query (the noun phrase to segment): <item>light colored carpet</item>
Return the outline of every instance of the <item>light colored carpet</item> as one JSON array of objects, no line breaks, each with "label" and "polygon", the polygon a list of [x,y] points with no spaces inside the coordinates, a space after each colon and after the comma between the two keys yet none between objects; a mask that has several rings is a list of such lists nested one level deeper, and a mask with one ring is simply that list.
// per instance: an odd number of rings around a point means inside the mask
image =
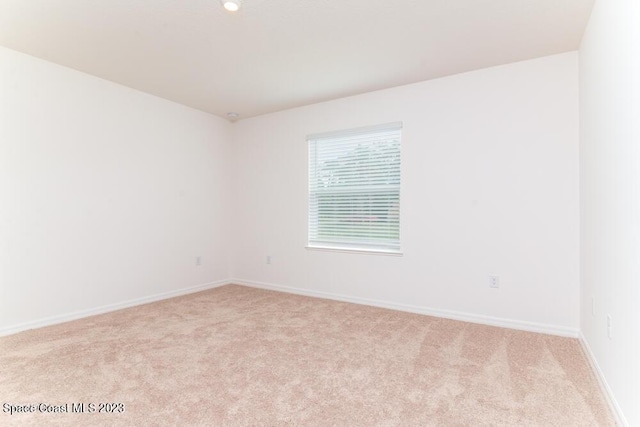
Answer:
[{"label": "light colored carpet", "polygon": [[[0,404],[36,404],[36,413],[0,414],[0,425],[76,425],[345,426],[610,426],[613,422],[577,340],[497,328],[351,304],[230,285],[213,290],[0,338]],[[37,404],[61,405],[85,402],[85,413],[40,413]],[[125,413],[89,413],[89,403],[124,403]]]}]

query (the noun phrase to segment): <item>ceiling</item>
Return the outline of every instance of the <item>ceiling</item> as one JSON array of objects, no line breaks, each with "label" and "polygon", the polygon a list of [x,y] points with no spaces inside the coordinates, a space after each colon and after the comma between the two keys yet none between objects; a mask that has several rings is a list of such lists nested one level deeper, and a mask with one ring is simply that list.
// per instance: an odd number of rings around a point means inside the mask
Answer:
[{"label": "ceiling", "polygon": [[234,14],[225,11],[217,0],[0,0],[0,45],[224,117],[232,110],[244,118],[355,94],[412,83],[458,73],[577,49],[594,0],[244,0],[242,9]]}]

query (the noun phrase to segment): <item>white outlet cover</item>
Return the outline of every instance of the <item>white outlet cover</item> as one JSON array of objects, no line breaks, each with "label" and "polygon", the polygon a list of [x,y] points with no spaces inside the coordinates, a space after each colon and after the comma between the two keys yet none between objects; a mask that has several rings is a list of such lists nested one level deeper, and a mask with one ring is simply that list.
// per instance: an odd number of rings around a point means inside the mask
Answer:
[{"label": "white outlet cover", "polygon": [[489,287],[492,288],[499,288],[500,286],[500,280],[499,276],[495,276],[491,275],[493,276],[489,276]]}]

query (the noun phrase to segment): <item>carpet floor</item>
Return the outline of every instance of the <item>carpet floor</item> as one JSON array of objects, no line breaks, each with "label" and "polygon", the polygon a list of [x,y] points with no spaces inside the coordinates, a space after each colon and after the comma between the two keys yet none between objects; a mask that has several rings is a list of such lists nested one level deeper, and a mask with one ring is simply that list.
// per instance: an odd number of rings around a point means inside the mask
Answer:
[{"label": "carpet floor", "polygon": [[486,326],[340,302],[229,285],[220,288],[0,338],[0,425],[67,425],[144,426],[149,425],[264,426],[615,426],[578,340]]}]

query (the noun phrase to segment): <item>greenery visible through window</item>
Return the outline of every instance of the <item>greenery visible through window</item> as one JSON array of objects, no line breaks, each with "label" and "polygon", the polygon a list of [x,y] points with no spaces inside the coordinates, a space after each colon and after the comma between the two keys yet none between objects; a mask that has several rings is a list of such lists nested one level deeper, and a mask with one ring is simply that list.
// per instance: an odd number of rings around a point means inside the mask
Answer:
[{"label": "greenery visible through window", "polygon": [[399,251],[400,247],[399,219],[400,211],[401,123],[317,135],[308,137],[309,149],[309,246],[345,249]]}]

